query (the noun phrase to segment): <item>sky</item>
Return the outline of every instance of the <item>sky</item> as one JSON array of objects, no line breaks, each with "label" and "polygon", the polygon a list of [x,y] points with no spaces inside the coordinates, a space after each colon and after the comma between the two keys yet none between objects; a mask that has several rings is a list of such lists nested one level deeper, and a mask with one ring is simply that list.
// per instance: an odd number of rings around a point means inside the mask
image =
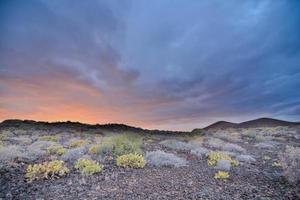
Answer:
[{"label": "sky", "polygon": [[78,121],[86,123],[121,123],[153,129],[186,130],[205,126],[220,120],[239,122],[261,117],[271,117],[293,121],[300,121],[300,0],[283,0],[279,1],[267,0],[191,0],[187,1],[159,0],[86,0],[0,0],[0,120],[11,119],[30,119],[42,121]]}]

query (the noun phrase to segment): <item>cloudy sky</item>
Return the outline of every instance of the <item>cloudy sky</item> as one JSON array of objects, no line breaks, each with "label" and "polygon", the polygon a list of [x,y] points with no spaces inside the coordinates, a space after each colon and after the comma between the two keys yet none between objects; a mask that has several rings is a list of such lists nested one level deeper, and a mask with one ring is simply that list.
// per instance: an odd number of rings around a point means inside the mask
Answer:
[{"label": "cloudy sky", "polygon": [[181,130],[189,130],[196,127],[202,127],[218,120],[222,120],[238,122],[260,117],[271,117],[300,122],[300,1],[296,0],[277,1],[269,0],[225,0],[196,0],[184,1],[162,0],[115,0],[91,0],[87,1],[77,0],[2,0],[0,4],[0,120],[12,118],[54,121],[78,121],[90,123],[123,123],[150,128]]}]

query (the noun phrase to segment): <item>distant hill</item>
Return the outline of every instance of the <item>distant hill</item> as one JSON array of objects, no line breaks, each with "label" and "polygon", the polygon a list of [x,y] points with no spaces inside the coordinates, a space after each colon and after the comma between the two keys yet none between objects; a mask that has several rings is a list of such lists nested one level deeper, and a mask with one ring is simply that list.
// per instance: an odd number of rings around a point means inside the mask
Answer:
[{"label": "distant hill", "polygon": [[188,134],[192,132],[184,131],[180,131],[158,130],[152,130],[144,129],[137,127],[131,126],[124,124],[118,124],[114,123],[108,124],[94,124],[94,125],[77,122],[65,121],[67,122],[49,122],[29,120],[9,119],[0,123],[0,131],[2,127],[3,128],[10,128],[29,129],[33,128],[41,130],[57,129],[62,130],[66,130],[71,129],[81,131],[105,130],[109,131],[118,132],[125,132],[130,131],[138,133],[141,133],[146,134],[144,133],[153,134],[170,134],[174,135],[181,134]]},{"label": "distant hill", "polygon": [[229,128],[233,128],[238,124],[224,121],[219,121],[217,122],[216,122],[204,128],[205,129],[220,129]]},{"label": "distant hill", "polygon": [[276,119],[268,118],[258,118],[258,119],[247,121],[240,123],[233,123],[224,121],[220,121],[212,124],[204,128],[206,130],[213,129],[217,129],[236,128],[247,128],[266,127],[287,126],[293,126],[300,125],[300,122],[290,122]]}]

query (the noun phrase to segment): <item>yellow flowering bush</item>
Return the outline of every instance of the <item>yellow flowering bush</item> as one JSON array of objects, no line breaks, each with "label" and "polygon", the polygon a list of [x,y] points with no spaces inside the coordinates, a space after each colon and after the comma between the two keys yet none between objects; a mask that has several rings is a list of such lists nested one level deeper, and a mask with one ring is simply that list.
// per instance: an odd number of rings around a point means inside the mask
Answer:
[{"label": "yellow flowering bush", "polygon": [[128,168],[144,168],[146,162],[143,156],[142,155],[130,153],[131,154],[127,154],[117,157],[117,166]]},{"label": "yellow flowering bush", "polygon": [[230,161],[232,167],[235,167],[239,165],[237,164],[239,164],[237,160],[232,159],[229,155],[223,152],[213,151],[215,152],[210,152],[208,155],[208,157],[207,162],[209,166],[216,166],[216,165],[219,159],[220,160],[226,160]]},{"label": "yellow flowering bush", "polygon": [[95,161],[90,159],[80,159],[76,162],[75,167],[75,168],[79,170],[83,175],[93,175],[93,174],[101,172],[104,166]]},{"label": "yellow flowering bush", "polygon": [[64,165],[64,161],[58,160],[52,160],[54,161],[46,162],[39,164],[29,165],[27,168],[25,176],[28,182],[32,182],[34,180],[44,179],[49,179],[61,177],[69,173],[69,169]]},{"label": "yellow flowering bush", "polygon": [[229,174],[228,172],[222,171],[218,171],[214,176],[215,179],[224,180],[228,179],[230,175]]},{"label": "yellow flowering bush", "polygon": [[283,165],[279,162],[276,162],[276,161],[272,163],[272,167],[279,168],[283,167],[281,166]]}]

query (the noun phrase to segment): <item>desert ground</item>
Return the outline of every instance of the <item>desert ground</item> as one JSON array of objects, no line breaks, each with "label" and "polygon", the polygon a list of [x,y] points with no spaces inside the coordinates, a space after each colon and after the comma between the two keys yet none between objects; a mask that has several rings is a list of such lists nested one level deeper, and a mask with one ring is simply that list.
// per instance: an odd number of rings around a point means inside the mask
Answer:
[{"label": "desert ground", "polygon": [[[93,126],[70,122],[62,123],[46,123],[30,121],[9,120],[1,123],[0,128],[0,199],[145,199],[258,199],[262,200],[291,199],[300,199],[300,125],[286,126],[277,126],[276,123],[269,126],[257,127],[250,126],[244,127],[235,127],[213,126],[206,129],[196,129],[192,132],[150,131],[123,125],[97,125]],[[39,166],[52,161],[59,161],[65,171],[53,172],[49,169],[41,172],[41,167],[30,171],[29,166]],[[123,165],[119,163],[118,158],[124,155],[139,155],[137,165],[130,163]],[[85,168],[78,167],[78,162],[81,158],[90,161],[97,167]]]}]

